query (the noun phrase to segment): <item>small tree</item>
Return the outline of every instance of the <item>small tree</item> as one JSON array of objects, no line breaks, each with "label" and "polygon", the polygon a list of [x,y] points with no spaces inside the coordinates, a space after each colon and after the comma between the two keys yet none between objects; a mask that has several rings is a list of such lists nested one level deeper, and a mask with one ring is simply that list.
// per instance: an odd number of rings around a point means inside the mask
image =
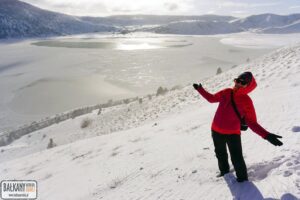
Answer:
[{"label": "small tree", "polygon": [[101,106],[98,111],[97,115],[100,115],[102,111],[102,110]]},{"label": "small tree", "polygon": [[166,88],[164,88],[160,86],[157,90],[156,96],[163,95],[167,93],[168,91],[168,89]]},{"label": "small tree", "polygon": [[113,100],[111,98],[110,101],[109,99],[107,103],[108,107],[112,106],[113,102]]},{"label": "small tree", "polygon": [[139,104],[142,104],[143,100],[142,98],[139,98]]},{"label": "small tree", "polygon": [[125,99],[122,101],[126,104],[130,103],[130,99]]},{"label": "small tree", "polygon": [[217,70],[217,74],[216,72],[217,75],[222,73],[222,69],[219,67]]},{"label": "small tree", "polygon": [[50,138],[47,148],[48,149],[52,148],[56,146],[57,146],[54,142],[52,138]]},{"label": "small tree", "polygon": [[92,121],[88,118],[86,118],[82,121],[81,126],[81,128],[85,128],[89,126],[90,125]]},{"label": "small tree", "polygon": [[126,35],[126,34],[130,33],[130,31],[126,29],[124,29],[120,32],[122,35]]}]

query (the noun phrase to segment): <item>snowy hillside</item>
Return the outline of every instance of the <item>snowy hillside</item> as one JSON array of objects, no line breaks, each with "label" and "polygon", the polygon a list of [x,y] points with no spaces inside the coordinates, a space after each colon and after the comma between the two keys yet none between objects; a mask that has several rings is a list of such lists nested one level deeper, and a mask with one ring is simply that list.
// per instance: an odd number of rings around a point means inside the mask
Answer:
[{"label": "snowy hillside", "polygon": [[153,32],[163,34],[163,33],[174,34],[196,35],[205,35],[220,34],[233,33],[240,32],[243,30],[240,28],[232,24],[227,22],[215,21],[198,21],[192,20],[194,21],[181,21],[168,24],[163,26],[157,27],[151,30],[152,29],[148,30]]},{"label": "snowy hillside", "polygon": [[[260,33],[296,33],[300,32],[300,28],[295,23],[300,20],[300,14],[293,14],[285,16],[278,15],[272,14],[262,14],[260,15],[255,15],[240,19],[235,19],[228,21],[212,20],[179,20],[175,22],[168,23],[157,27],[151,28],[141,29],[144,31],[149,31],[157,33],[179,34],[196,35],[209,35],[220,34],[233,33],[247,31],[254,31]],[[278,27],[286,26],[290,28],[288,28],[277,30]]]},{"label": "snowy hillside", "polygon": [[13,38],[36,37],[40,37],[64,35],[84,33],[121,31],[121,33],[126,33],[134,31],[139,31],[152,32],[166,34],[204,35],[224,34],[248,31],[254,31],[258,33],[300,33],[300,28],[298,23],[300,19],[300,14],[295,14],[284,16],[272,14],[267,14],[255,15],[240,19],[230,16],[207,15],[197,16],[174,16],[152,15],[121,15],[105,17],[83,17],[67,15],[55,12],[47,11],[17,0],[0,0],[0,38]]},{"label": "snowy hillside", "polygon": [[186,16],[158,15],[114,15],[116,16],[102,17],[81,17],[82,20],[87,21],[93,23],[101,23],[112,24],[118,26],[131,26],[158,25],[164,25],[170,23],[178,22],[183,21],[201,21],[214,22],[212,21],[226,22],[231,21],[236,19],[235,17],[229,16],[210,15],[192,16]]},{"label": "snowy hillside", "polygon": [[105,25],[97,24],[93,24],[89,22],[83,21],[78,17],[48,11],[40,9],[29,4],[16,0],[0,0],[0,38],[11,38],[34,37],[40,37],[58,35],[74,34],[91,32],[95,32],[112,31],[116,30],[114,27]]},{"label": "snowy hillside", "polygon": [[263,14],[259,15],[255,15],[251,16],[245,18],[232,21],[232,23],[244,29],[244,30],[255,29],[261,29],[274,27],[278,27],[288,25],[300,20],[300,14],[293,14],[285,16],[272,14]]},{"label": "snowy hillside", "polygon": [[300,28],[300,20],[297,21],[291,24],[285,26],[270,28],[265,29],[260,32],[267,33],[273,33],[282,34],[295,33],[299,32]]},{"label": "snowy hillside", "polygon": [[[45,200],[64,200],[103,199],[108,200],[125,199],[167,199],[171,200],[178,199],[196,200],[203,199],[239,199],[248,200],[277,199],[292,200],[300,198],[300,89],[300,45],[290,47],[285,47],[250,63],[237,67],[225,73],[203,80],[193,80],[201,82],[204,87],[213,93],[225,87],[232,87],[234,78],[243,71],[251,70],[256,78],[258,85],[255,91],[251,93],[258,117],[258,121],[268,130],[273,133],[282,135],[284,145],[277,148],[261,138],[250,130],[242,133],[243,151],[249,174],[250,182],[238,183],[234,181],[234,172],[220,179],[215,177],[218,170],[210,132],[210,126],[217,104],[210,104],[200,97],[190,84],[182,89],[172,91],[163,96],[143,99],[142,103],[138,101],[104,109],[99,116],[97,109],[92,113],[62,122],[41,130],[33,132],[15,141],[9,145],[0,147],[0,175],[2,179],[13,179],[38,180],[38,198]],[[47,150],[50,137],[58,146]]]}]

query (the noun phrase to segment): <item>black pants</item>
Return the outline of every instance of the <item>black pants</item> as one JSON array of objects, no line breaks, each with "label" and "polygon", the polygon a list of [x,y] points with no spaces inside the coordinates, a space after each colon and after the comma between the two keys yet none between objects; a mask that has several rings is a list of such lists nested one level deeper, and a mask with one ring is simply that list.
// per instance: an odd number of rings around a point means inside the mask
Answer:
[{"label": "black pants", "polygon": [[236,134],[221,134],[216,132],[212,130],[212,136],[214,144],[215,149],[215,153],[218,160],[218,165],[221,173],[225,174],[225,173],[229,172],[229,167],[227,150],[226,145],[227,145],[229,150],[232,163],[236,172],[237,179],[238,178],[242,179],[246,179],[248,178],[246,165],[243,157],[242,150],[241,139],[240,135]]}]

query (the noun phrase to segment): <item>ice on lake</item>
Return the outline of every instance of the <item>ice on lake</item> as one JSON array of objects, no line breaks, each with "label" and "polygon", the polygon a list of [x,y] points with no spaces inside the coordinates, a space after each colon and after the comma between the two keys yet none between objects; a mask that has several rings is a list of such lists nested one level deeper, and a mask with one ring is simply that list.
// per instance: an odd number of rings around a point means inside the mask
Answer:
[{"label": "ice on lake", "polygon": [[[16,42],[9,42],[0,44],[0,90],[1,94],[0,105],[0,130],[17,126],[23,123],[27,122],[82,106],[106,102],[111,99],[115,100],[130,97],[140,96],[155,92],[159,86],[170,88],[176,85],[183,85],[199,81],[203,78],[216,74],[217,68],[221,67],[223,71],[227,70],[238,64],[246,63],[273,50],[276,46],[269,46],[257,48],[247,48],[220,42],[230,36],[182,36],[150,34],[146,36],[114,37],[110,35],[98,37],[86,37],[74,36],[35,40],[28,40]],[[229,41],[234,41],[232,34]]]}]

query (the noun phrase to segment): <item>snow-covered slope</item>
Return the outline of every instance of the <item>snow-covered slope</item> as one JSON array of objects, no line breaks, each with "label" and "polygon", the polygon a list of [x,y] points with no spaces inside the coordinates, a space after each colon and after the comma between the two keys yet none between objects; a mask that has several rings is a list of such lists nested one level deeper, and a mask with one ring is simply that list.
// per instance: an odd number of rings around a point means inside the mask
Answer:
[{"label": "snow-covered slope", "polygon": [[74,34],[92,32],[114,31],[116,29],[114,27],[105,25],[101,25],[101,23],[95,24],[89,22],[83,21],[78,17],[67,15],[49,11],[43,10],[26,3],[16,0],[0,0],[0,38],[11,38],[32,37],[36,37],[58,35]]},{"label": "snow-covered slope", "polygon": [[270,33],[283,34],[296,33],[300,32],[300,20],[297,21],[291,24],[279,27],[268,28],[261,31],[261,32],[266,33]]},{"label": "snow-covered slope", "polygon": [[[284,16],[280,15],[270,14],[263,14],[259,15],[253,15],[245,18],[239,19],[227,20],[180,20],[151,28],[145,28],[141,30],[145,31],[149,31],[159,33],[177,34],[200,35],[207,35],[220,34],[233,33],[247,31],[254,31],[260,33],[295,33],[300,32],[299,26],[295,25],[300,19],[300,14],[293,14]],[[276,29],[279,28],[279,30]]]},{"label": "snow-covered slope", "polygon": [[[282,147],[275,147],[264,140],[250,130],[242,133],[243,149],[251,181],[239,184],[234,181],[234,172],[221,179],[216,179],[217,165],[210,133],[210,125],[217,105],[208,103],[189,85],[180,90],[175,90],[164,95],[150,99],[145,98],[141,104],[137,102],[104,109],[101,114],[97,116],[97,110],[90,114],[66,121],[32,133],[17,140],[9,145],[0,148],[0,179],[14,179],[37,180],[39,198],[45,200],[106,199],[110,200],[123,199],[186,199],[190,200],[209,199],[241,199],[245,200],[280,199],[290,200],[300,198],[300,103],[300,45],[283,48],[252,62],[238,67],[225,73],[203,80],[193,80],[200,81],[211,93],[223,88],[232,86],[234,77],[246,70],[252,71],[258,83],[257,89],[251,94],[257,113],[259,122],[271,132],[282,135],[284,144]],[[46,148],[51,137],[58,146],[51,149]],[[81,128],[83,120],[87,120],[91,123],[85,128]]]},{"label": "snow-covered slope", "polygon": [[261,14],[259,15],[253,15],[242,19],[234,20],[233,19],[232,24],[234,24],[245,30],[254,29],[263,29],[267,28],[278,27],[288,25],[293,23],[296,21],[300,20],[300,14],[294,14],[283,16],[284,15],[268,14]]},{"label": "snow-covered slope", "polygon": [[165,15],[114,15],[116,16],[102,17],[81,17],[82,20],[87,21],[93,23],[101,23],[112,24],[118,26],[131,26],[158,25],[164,25],[170,23],[181,21],[192,21],[190,20],[198,21],[200,20],[214,22],[212,21],[226,22],[231,21],[236,19],[235,17],[229,16],[211,15],[191,16],[187,16]]}]

